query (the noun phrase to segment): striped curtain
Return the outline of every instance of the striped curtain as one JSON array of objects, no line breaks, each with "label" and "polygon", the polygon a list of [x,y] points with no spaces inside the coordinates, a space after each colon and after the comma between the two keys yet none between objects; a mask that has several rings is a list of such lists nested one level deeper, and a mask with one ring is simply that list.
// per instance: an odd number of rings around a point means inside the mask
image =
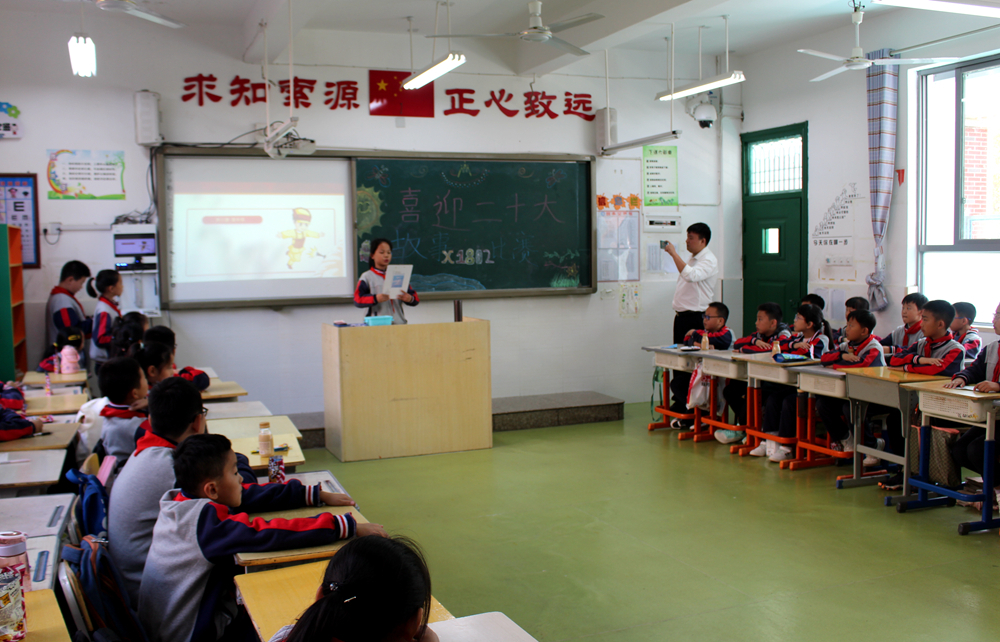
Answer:
[{"label": "striped curtain", "polygon": [[[889,219],[894,173],[896,142],[898,92],[898,66],[873,65],[867,71],[867,95],[868,119],[870,197],[872,226],[875,245],[874,254],[876,270],[866,278],[871,309],[877,311],[885,309],[889,305],[888,294],[883,284],[886,277],[886,271],[883,242]],[[867,53],[867,59],[882,59],[890,56],[889,48]]]}]

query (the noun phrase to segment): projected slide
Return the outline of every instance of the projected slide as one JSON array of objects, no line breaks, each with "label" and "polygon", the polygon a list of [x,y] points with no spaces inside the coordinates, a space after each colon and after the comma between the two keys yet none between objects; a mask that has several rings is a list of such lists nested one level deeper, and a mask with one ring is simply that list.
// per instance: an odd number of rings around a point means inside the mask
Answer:
[{"label": "projected slide", "polygon": [[319,298],[350,295],[354,286],[354,262],[350,260],[353,225],[349,185],[350,163],[345,159],[279,160],[256,158],[167,158],[169,297],[174,302],[260,301]]}]

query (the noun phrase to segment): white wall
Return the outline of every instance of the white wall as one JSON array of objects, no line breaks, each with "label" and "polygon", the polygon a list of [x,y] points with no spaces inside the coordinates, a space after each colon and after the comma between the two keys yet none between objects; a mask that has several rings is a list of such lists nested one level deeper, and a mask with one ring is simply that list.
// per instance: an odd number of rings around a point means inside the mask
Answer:
[{"label": "white wall", "polygon": [[[778,45],[745,57],[744,67],[748,80],[743,91],[746,133],[808,120],[809,128],[809,224],[812,229],[844,186],[853,182],[868,191],[866,75],[863,71],[848,71],[816,84],[808,80],[834,68],[835,63],[795,52],[799,47],[847,55],[853,43],[853,28],[845,21],[845,27],[827,33]],[[899,301],[916,282],[915,160],[909,155],[916,143],[910,117],[916,105],[909,95],[909,74],[900,73],[896,168],[906,169],[903,190],[896,183],[885,244],[888,279],[886,285],[892,305],[879,315],[879,332],[887,332],[901,323]],[[861,29],[861,43],[865,51],[906,47],[977,29],[993,23],[988,19],[903,9],[866,17]],[[864,277],[873,271],[873,246],[869,224],[858,220],[853,268],[819,269],[823,253],[811,251],[810,288],[823,287],[845,288],[849,296],[867,296]],[[910,56],[974,56],[997,48],[997,31],[911,52]]]},{"label": "white wall", "polygon": [[[75,18],[0,10],[0,98],[21,108],[24,139],[0,141],[0,170],[45,173],[46,148],[126,150],[125,202],[40,201],[40,225],[57,221],[66,225],[107,224],[118,214],[148,206],[145,182],[147,151],[134,143],[132,93],[143,88],[162,94],[163,133],[169,141],[214,142],[229,140],[264,119],[262,105],[235,108],[228,106],[228,82],[235,74],[257,80],[261,69],[238,62],[238,33],[220,28],[166,29],[122,16],[89,11],[87,29],[98,47],[98,77],[89,79],[71,77],[65,41],[77,28]],[[296,75],[319,80],[359,80],[362,108],[349,112],[324,110],[322,90],[315,92],[313,108],[300,111],[300,132],[326,147],[409,150],[435,152],[595,153],[593,124],[568,115],[549,122],[509,119],[488,110],[476,118],[440,115],[447,87],[472,87],[481,99],[500,87],[519,94],[534,86],[561,97],[565,90],[593,93],[596,108],[604,107],[603,55],[596,55],[552,75],[536,79],[514,77],[469,46],[470,63],[438,84],[436,119],[406,119],[406,128],[397,128],[395,119],[367,115],[367,68],[408,68],[407,38],[369,34],[305,31],[296,40]],[[671,279],[644,281],[639,319],[620,319],[614,295],[466,301],[465,314],[492,320],[493,394],[499,396],[592,389],[636,402],[649,395],[649,359],[639,346],[669,341],[672,319],[670,304],[675,282]],[[179,334],[178,365],[211,365],[225,378],[235,379],[277,413],[322,410],[322,377],[319,350],[320,324],[337,319],[360,319],[362,312],[348,305],[287,308],[175,312],[164,318]],[[678,109],[674,121],[685,133],[677,143],[682,161],[680,175],[683,225],[705,220],[715,231],[713,243],[727,276],[733,276],[733,247],[738,248],[738,207],[721,210],[719,144],[738,147],[739,119],[711,130],[702,130]],[[666,107],[651,98],[664,87],[661,56],[617,50],[611,54],[611,103],[618,109],[620,141],[669,129]],[[112,264],[109,232],[66,232],[55,245],[42,244],[43,268],[25,274],[30,328],[42,328],[44,303],[64,261],[79,258],[96,270]],[[201,108],[180,100],[183,77],[214,72],[223,102]],[[451,316],[451,302],[426,302],[408,313],[411,322],[448,321]],[[635,193],[640,191],[638,161],[615,160],[616,166],[628,168]],[[28,334],[33,358],[41,352],[42,330]],[[285,67],[271,66],[271,79],[288,78]],[[428,46],[418,41],[418,55],[429,58]],[[597,161],[600,175],[608,161]]]}]

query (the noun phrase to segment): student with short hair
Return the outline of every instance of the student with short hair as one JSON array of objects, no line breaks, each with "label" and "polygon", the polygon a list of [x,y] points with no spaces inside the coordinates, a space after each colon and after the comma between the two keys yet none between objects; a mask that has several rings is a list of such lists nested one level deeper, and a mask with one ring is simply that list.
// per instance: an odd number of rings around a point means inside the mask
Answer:
[{"label": "student with short hair", "polygon": [[242,630],[245,614],[240,616],[234,596],[233,578],[238,569],[233,558],[239,552],[273,551],[322,545],[355,536],[386,535],[379,524],[357,524],[352,514],[336,515],[324,512],[315,517],[291,519],[249,519],[248,513],[293,509],[324,504],[335,505],[334,494],[322,491],[319,484],[307,487],[294,479],[284,484],[242,485],[230,441],[222,435],[201,434],[188,437],[174,452],[174,474],[178,488],[164,493],[141,581],[138,614],[153,642],[210,642]]},{"label": "student with short hair", "polygon": [[405,538],[364,537],[349,542],[331,558],[316,594],[316,601],[300,616],[295,624],[282,627],[269,642],[311,642],[317,640],[337,640],[341,642],[437,642],[438,636],[427,626],[431,600],[431,580],[424,557],[415,543]]},{"label": "student with short hair", "polygon": [[[729,308],[724,303],[715,301],[710,303],[702,316],[703,329],[690,329],[684,337],[684,346],[700,346],[703,337],[707,335],[711,348],[718,350],[730,350],[734,341],[734,333],[726,325],[729,314]],[[688,391],[690,385],[691,373],[676,371],[672,371],[670,386],[674,399],[671,409],[677,412],[686,412]],[[685,427],[691,423],[676,419],[672,419],[671,425],[678,428]]]},{"label": "student with short hair", "polygon": [[[745,353],[760,353],[772,351],[772,344],[790,336],[790,331],[782,321],[782,309],[777,303],[767,302],[758,306],[755,324],[756,331],[735,341],[733,347],[734,351]],[[736,425],[746,424],[746,400],[747,382],[732,380],[724,387],[723,396],[734,414]],[[715,430],[714,437],[722,443],[732,443],[742,440],[745,436],[743,432],[727,430]]]},{"label": "student with short hair", "polygon": [[148,391],[147,381],[138,362],[129,357],[119,357],[105,361],[98,375],[100,389],[109,401],[99,413],[103,420],[100,440],[107,455],[117,457],[117,467],[121,468],[136,448],[137,431],[148,415],[143,411],[134,409],[133,406],[146,398]]},{"label": "student with short hair", "polygon": [[[857,311],[869,311],[869,301],[863,297],[851,297],[845,301],[845,320],[849,319],[852,312]],[[832,337],[835,344],[845,342],[845,338],[844,334],[846,327],[845,323],[845,327],[833,331]]]},{"label": "student with short hair", "polygon": [[921,318],[921,310],[928,301],[927,297],[918,292],[906,295],[901,301],[901,316],[903,323],[880,341],[884,348],[885,354],[890,355],[898,351],[907,349],[924,337]]},{"label": "student with short hair", "polygon": [[90,350],[90,357],[95,361],[95,370],[99,371],[101,364],[113,356],[109,351],[112,347],[115,331],[120,323],[121,314],[115,300],[123,293],[123,282],[120,274],[114,270],[101,270],[95,279],[91,279],[87,284],[87,291],[90,296],[98,299],[93,318],[93,334]]},{"label": "student with short hair", "polygon": [[802,297],[801,305],[813,305],[817,307],[822,311],[825,311],[825,299],[819,295],[814,293],[808,293]]},{"label": "student with short hair", "polygon": [[92,320],[88,318],[81,303],[77,300],[76,295],[84,287],[87,280],[91,275],[90,269],[82,262],[74,260],[66,263],[61,270],[59,284],[51,290],[47,304],[46,312],[46,344],[53,344],[60,330],[78,329],[87,338],[91,336]]},{"label": "student with short hair", "polygon": [[[161,343],[170,347],[173,359],[176,359],[176,352],[177,348],[176,335],[172,329],[166,326],[159,325],[151,327],[147,329],[144,335],[144,341],[153,341]],[[173,367],[175,375],[192,382],[201,391],[206,390],[210,385],[210,377],[204,371],[191,367],[185,367],[179,370],[174,363]]]},{"label": "student with short hair", "polygon": [[965,358],[967,362],[973,361],[978,357],[982,344],[982,340],[978,332],[973,326],[976,317],[977,311],[974,305],[968,302],[959,302],[954,304],[955,312],[955,318],[950,327],[957,341],[962,344],[965,351]]}]

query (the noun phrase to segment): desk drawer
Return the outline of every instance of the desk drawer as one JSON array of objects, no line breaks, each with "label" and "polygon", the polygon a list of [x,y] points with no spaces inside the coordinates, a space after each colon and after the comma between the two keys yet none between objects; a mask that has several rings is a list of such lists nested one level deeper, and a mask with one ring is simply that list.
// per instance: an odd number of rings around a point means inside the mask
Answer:
[{"label": "desk drawer", "polygon": [[663,353],[654,353],[654,365],[674,370],[692,372],[696,364],[697,358],[692,356]]},{"label": "desk drawer", "polygon": [[796,372],[790,368],[778,367],[766,365],[756,362],[749,362],[747,371],[748,377],[765,381],[783,384],[796,385],[798,380],[798,376]]},{"label": "desk drawer", "polygon": [[919,406],[922,411],[941,416],[950,417],[967,421],[982,422],[987,421],[987,412],[992,404],[992,400],[980,400],[966,399],[928,392],[920,392],[919,397]]},{"label": "desk drawer", "polygon": [[739,380],[747,380],[747,373],[746,362],[727,361],[723,360],[706,358],[702,360],[703,373],[713,376]]},{"label": "desk drawer", "polygon": [[812,374],[804,373],[800,373],[798,380],[798,387],[802,390],[809,393],[839,398],[847,398],[846,389],[846,379],[843,377],[828,377]]}]

